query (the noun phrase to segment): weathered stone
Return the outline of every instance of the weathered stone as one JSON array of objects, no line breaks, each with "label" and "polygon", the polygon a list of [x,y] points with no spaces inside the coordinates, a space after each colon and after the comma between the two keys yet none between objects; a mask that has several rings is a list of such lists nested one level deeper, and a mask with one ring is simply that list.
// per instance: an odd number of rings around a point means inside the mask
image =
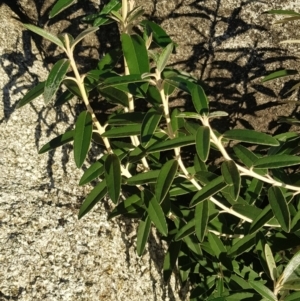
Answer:
[{"label": "weathered stone", "polygon": [[[64,16],[76,16],[72,23],[69,17],[64,22],[48,21],[47,16],[52,1],[19,0],[12,5],[11,0],[6,0],[10,8],[5,3],[0,6],[1,21],[0,26],[0,163],[2,167],[0,175],[0,297],[25,300],[186,300],[187,296],[181,292],[173,277],[170,285],[164,285],[161,272],[163,255],[163,245],[157,237],[152,238],[145,255],[139,259],[135,253],[136,225],[124,219],[106,221],[109,202],[101,203],[87,217],[77,221],[78,208],[91,187],[79,187],[78,182],[83,171],[75,168],[70,147],[64,147],[48,154],[37,155],[37,151],[44,143],[73,126],[77,107],[64,106],[59,110],[44,106],[42,98],[21,109],[15,110],[16,105],[25,92],[40,80],[44,80],[58,54],[49,43],[29,33],[18,20],[36,23],[55,33],[67,30],[77,33],[83,28],[78,17],[97,8],[97,3],[69,9]],[[151,18],[159,22],[179,45],[172,61],[175,66],[192,73],[207,84],[212,107],[218,110],[224,110],[230,113],[230,117],[222,122],[222,128],[233,126],[253,128],[264,131],[274,130],[278,127],[274,121],[278,115],[289,114],[297,109],[291,104],[276,106],[280,93],[286,89],[285,80],[280,80],[262,85],[261,77],[280,67],[295,68],[296,46],[279,46],[279,41],[297,36],[297,31],[293,24],[271,26],[275,18],[260,14],[267,10],[277,8],[299,9],[298,0],[276,0],[271,3],[260,1],[191,0],[157,1],[140,1]],[[79,48],[82,64],[86,59],[85,45],[92,43],[94,47],[88,57],[92,58],[91,65],[111,45],[110,41],[116,34],[116,27],[107,30],[101,29],[97,35],[89,37]],[[172,105],[181,104],[190,107],[189,99],[174,100]]]}]

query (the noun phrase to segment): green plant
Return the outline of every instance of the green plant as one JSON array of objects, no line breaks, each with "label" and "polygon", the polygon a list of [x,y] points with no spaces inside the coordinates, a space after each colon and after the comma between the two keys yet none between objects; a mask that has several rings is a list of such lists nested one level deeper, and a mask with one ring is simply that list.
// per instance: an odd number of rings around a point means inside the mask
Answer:
[{"label": "green plant", "polygon": [[[247,129],[233,129],[220,133],[212,128],[211,119],[227,117],[226,112],[210,112],[208,99],[203,89],[193,77],[183,72],[166,67],[176,45],[164,30],[157,24],[148,20],[138,21],[143,14],[143,9],[134,6],[134,1],[111,0],[98,14],[87,16],[82,20],[93,24],[74,39],[70,34],[63,34],[56,37],[40,28],[26,24],[26,28],[56,44],[66,56],[54,65],[46,81],[39,84],[29,92],[19,103],[20,108],[42,94],[47,105],[56,99],[55,105],[62,105],[74,96],[81,98],[86,108],[78,117],[74,129],[55,138],[41,148],[39,154],[73,141],[75,163],[80,169],[92,144],[97,143],[103,148],[103,156],[98,158],[84,173],[78,185],[84,185],[94,181],[98,181],[79,209],[79,219],[87,214],[107,194],[115,205],[108,219],[122,215],[138,219],[137,250],[139,256],[143,254],[152,224],[169,246],[164,259],[163,275],[167,282],[176,267],[182,284],[189,281],[191,288],[191,300],[283,300],[287,301],[298,300],[300,296],[299,285],[300,254],[299,250],[300,224],[299,208],[300,176],[297,167],[300,163],[298,155],[300,138],[297,133],[289,132],[274,136]],[[73,54],[74,48],[82,39],[112,21],[118,22],[121,36],[120,48],[107,52],[95,68],[83,75],[80,74]],[[116,109],[103,124],[95,113],[89,98],[89,93],[97,93],[102,102],[110,102]],[[178,89],[184,91],[193,102],[194,112],[181,111],[176,108],[171,110],[169,104],[170,96],[175,94]],[[74,1],[59,0],[49,14],[52,18]],[[56,93],[62,84],[67,89],[57,100]],[[125,70],[121,73],[114,67],[121,63]],[[213,159],[221,155],[221,163],[217,164]],[[184,157],[187,147],[192,156]],[[135,27],[139,28],[140,35],[135,32]]]}]

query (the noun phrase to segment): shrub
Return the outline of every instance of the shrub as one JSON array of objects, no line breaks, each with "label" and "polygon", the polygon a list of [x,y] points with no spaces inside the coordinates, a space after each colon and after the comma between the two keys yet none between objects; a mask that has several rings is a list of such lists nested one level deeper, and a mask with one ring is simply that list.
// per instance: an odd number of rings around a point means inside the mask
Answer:
[{"label": "shrub", "polygon": [[[137,235],[137,253],[142,257],[152,225],[168,244],[163,266],[163,276],[167,282],[175,268],[182,283],[190,282],[192,300],[282,300],[291,301],[300,299],[300,280],[299,276],[300,262],[299,241],[300,233],[299,170],[300,158],[298,157],[300,137],[297,133],[289,132],[274,136],[248,129],[233,129],[220,133],[212,128],[211,119],[227,117],[227,112],[210,111],[209,102],[204,90],[193,77],[179,70],[168,68],[168,61],[177,45],[159,25],[147,19],[139,21],[143,13],[142,7],[134,7],[132,0],[112,0],[97,14],[86,16],[83,21],[93,24],[75,38],[66,33],[55,36],[38,27],[26,24],[26,28],[52,42],[65,54],[66,58],[59,60],[52,68],[46,81],[36,85],[19,103],[20,108],[42,94],[46,104],[62,105],[75,96],[82,100],[86,108],[78,117],[73,130],[68,131],[55,138],[41,148],[39,153],[43,153],[67,143],[73,142],[75,163],[79,169],[83,164],[91,146],[97,142],[103,150],[103,155],[95,160],[82,176],[79,186],[98,181],[81,206],[78,217],[82,218],[100,201],[107,195],[115,205],[107,219],[122,215],[139,220]],[[120,28],[120,48],[109,51],[96,66],[84,75],[80,74],[73,53],[75,47],[85,37],[115,20]],[[104,124],[99,119],[89,98],[90,93],[97,93],[100,102],[108,102],[116,108]],[[192,100],[194,111],[190,112],[169,108],[169,98],[179,90],[185,92]],[[59,0],[53,7],[50,16],[54,16],[75,1]],[[66,90],[57,100],[56,93],[62,85]],[[220,154],[222,158],[220,165],[214,162],[215,154]],[[116,66],[122,64],[125,70],[121,74]],[[185,157],[186,149],[191,156]]]}]

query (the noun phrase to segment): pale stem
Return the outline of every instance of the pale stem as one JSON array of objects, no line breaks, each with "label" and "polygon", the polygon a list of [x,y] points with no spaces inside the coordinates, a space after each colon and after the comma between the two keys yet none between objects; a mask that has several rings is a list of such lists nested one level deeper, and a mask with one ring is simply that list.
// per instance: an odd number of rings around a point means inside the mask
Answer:
[{"label": "pale stem", "polygon": [[[171,125],[171,121],[169,113],[168,96],[165,95],[163,87],[160,76],[157,77],[159,85],[158,86],[160,93],[162,99],[165,117],[167,125],[168,134],[171,139],[175,137],[172,126]],[[179,166],[181,170],[185,176],[198,190],[202,189],[201,185],[190,175],[183,162],[180,153],[180,147],[175,147],[174,150],[176,158],[178,161]],[[237,217],[250,223],[254,221],[253,220],[237,212],[232,209],[227,207],[217,200],[211,196],[210,201],[211,201],[217,206],[222,209],[226,212]],[[266,226],[273,227],[277,227],[276,226],[268,224],[263,225]],[[229,158],[228,154],[226,153],[223,154],[225,158]]]},{"label": "pale stem", "polygon": [[[298,193],[300,192],[300,187],[282,183],[278,181],[277,181],[270,176],[269,175],[265,176],[260,175],[250,169],[248,169],[236,163],[235,163],[239,171],[244,175],[246,175],[250,177],[255,178],[264,182],[270,184],[274,186],[278,186],[283,187],[290,190],[295,191]],[[223,145],[220,137],[219,140],[211,128],[209,122],[208,118],[204,117],[200,119],[205,127],[206,126],[209,127],[210,131],[211,140],[217,147],[223,156],[226,160],[232,160],[232,159],[227,152]]]},{"label": "pale stem", "polygon": [[[66,53],[70,61],[71,66],[75,76],[75,81],[77,84],[81,94],[82,98],[89,113],[91,114],[93,122],[95,125],[97,129],[97,131],[101,136],[106,148],[108,153],[113,153],[112,149],[111,148],[110,143],[108,138],[102,136],[103,133],[105,133],[105,128],[101,125],[96,116],[91,106],[90,105],[86,91],[84,87],[84,77],[79,74],[73,55],[73,53],[70,48],[69,39],[68,41],[68,37],[66,34]],[[132,176],[128,170],[121,165],[121,170],[123,175],[129,178]]]}]

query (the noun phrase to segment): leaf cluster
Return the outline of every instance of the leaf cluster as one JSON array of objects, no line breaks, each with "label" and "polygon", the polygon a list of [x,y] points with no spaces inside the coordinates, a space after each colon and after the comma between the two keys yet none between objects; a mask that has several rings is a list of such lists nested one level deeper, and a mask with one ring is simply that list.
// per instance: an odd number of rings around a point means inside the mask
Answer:
[{"label": "leaf cluster", "polygon": [[[83,22],[93,24],[75,38],[68,34],[57,37],[31,24],[24,27],[52,42],[65,53],[66,58],[58,61],[52,68],[47,79],[28,92],[19,103],[19,108],[43,94],[46,105],[61,106],[76,97],[82,100],[86,108],[77,118],[74,128],[53,139],[41,148],[39,153],[44,153],[67,143],[73,143],[75,164],[78,168],[82,166],[91,147],[97,144],[102,150],[102,156],[95,159],[82,175],[79,185],[93,184],[91,190],[82,204],[77,217],[82,218],[93,209],[96,204],[107,196],[115,204],[107,219],[125,216],[138,220],[136,250],[141,257],[144,252],[152,227],[156,228],[168,245],[163,264],[164,280],[168,281],[175,268],[182,284],[189,282],[191,286],[191,300],[284,300],[288,301],[299,300],[300,279],[299,275],[300,261],[299,245],[300,231],[300,201],[299,146],[300,138],[296,133],[290,132],[275,136],[247,129],[232,129],[219,133],[211,127],[211,120],[215,118],[226,118],[227,112],[210,111],[209,101],[203,88],[193,77],[179,70],[168,68],[168,62],[177,45],[160,25],[148,20],[139,21],[144,11],[140,8],[132,8],[131,2],[112,0],[97,14],[83,17]],[[118,22],[121,33],[120,48],[109,51],[86,75],[80,75],[73,54],[74,48],[85,36],[112,22]],[[91,92],[98,94],[101,101],[109,103],[116,108],[103,125],[98,118],[89,99]],[[169,107],[169,98],[179,90],[188,95],[195,107],[192,113]],[[56,15],[75,1],[59,0],[52,9],[50,18]],[[187,163],[181,156],[187,147],[193,155]],[[213,163],[216,151],[224,158],[220,164]],[[124,70],[121,74],[115,66],[124,61]],[[63,85],[65,91],[58,99],[57,92]]]}]

